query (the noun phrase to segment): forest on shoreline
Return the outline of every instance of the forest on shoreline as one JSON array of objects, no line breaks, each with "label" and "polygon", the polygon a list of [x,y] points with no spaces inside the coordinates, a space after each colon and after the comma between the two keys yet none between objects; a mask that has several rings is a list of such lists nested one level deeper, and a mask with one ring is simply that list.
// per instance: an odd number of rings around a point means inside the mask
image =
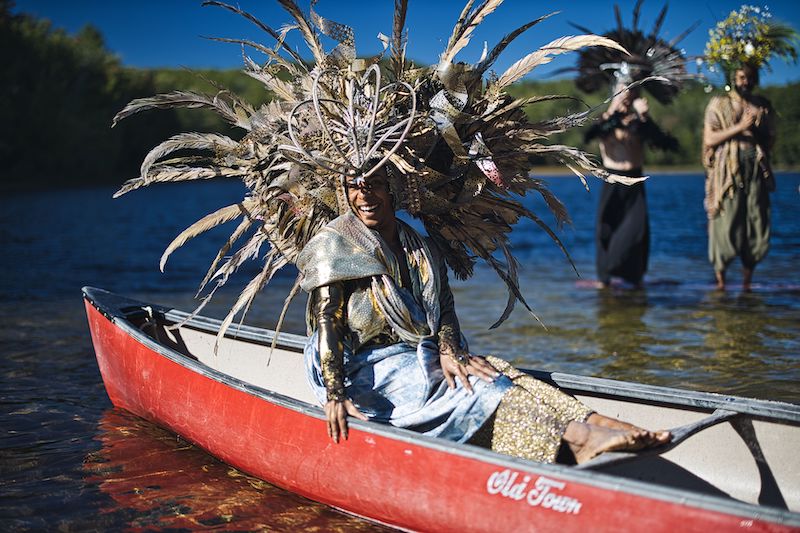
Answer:
[{"label": "forest on shoreline", "polygon": [[[131,99],[177,90],[191,90],[214,94],[219,86],[232,90],[257,107],[271,98],[261,84],[237,70],[138,69],[127,67],[105,47],[103,37],[97,29],[87,25],[74,36],[54,27],[50,22],[23,14],[12,14],[10,0],[0,0],[0,48],[8,52],[0,66],[0,101],[4,102],[0,109],[0,190],[28,189],[98,184],[120,184],[126,179],[137,176],[140,163],[150,148],[180,131],[220,131],[232,136],[238,135],[208,110],[189,109],[149,112],[126,119],[112,129],[111,119]],[[646,169],[699,169],[703,111],[710,97],[698,83],[682,93],[669,109],[650,98],[651,113],[659,125],[678,139],[681,148],[675,153],[648,152]],[[779,114],[778,141],[773,156],[773,164],[778,169],[800,169],[800,130],[793,126],[800,122],[800,82],[760,88],[759,92],[770,99]],[[542,101],[528,106],[525,110],[533,120],[583,110],[601,103],[605,95],[586,95],[577,90],[571,80],[520,82],[509,91],[516,96],[563,94],[575,99]],[[597,147],[583,143],[584,128],[561,134],[555,141],[577,146],[597,154]],[[553,161],[536,161],[544,168],[556,165]]]}]

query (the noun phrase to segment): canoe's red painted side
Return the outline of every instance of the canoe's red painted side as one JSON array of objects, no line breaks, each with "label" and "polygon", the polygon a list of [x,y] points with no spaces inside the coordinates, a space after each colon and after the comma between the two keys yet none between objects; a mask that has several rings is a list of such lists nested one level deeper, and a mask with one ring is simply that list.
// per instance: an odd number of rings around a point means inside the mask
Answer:
[{"label": "canoe's red painted side", "polygon": [[616,531],[622,529],[648,531],[726,531],[737,529],[752,531],[788,531],[793,528],[652,498],[645,494],[635,494],[562,479],[524,464],[516,469],[353,429],[348,441],[335,445],[328,439],[323,420],[235,389],[169,360],[129,336],[87,302],[86,308],[98,363],[112,404],[168,428],[236,468],[303,496],[400,528],[425,531]]}]

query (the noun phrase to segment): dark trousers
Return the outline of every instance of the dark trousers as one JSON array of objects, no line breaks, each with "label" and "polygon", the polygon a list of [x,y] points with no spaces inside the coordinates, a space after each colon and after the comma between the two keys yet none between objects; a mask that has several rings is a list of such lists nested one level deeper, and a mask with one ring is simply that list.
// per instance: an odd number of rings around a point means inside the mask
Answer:
[{"label": "dark trousers", "polygon": [[[608,283],[612,276],[620,277],[630,284],[639,284],[647,269],[650,242],[648,214],[644,184],[625,185],[604,183],[598,209],[596,229],[596,265],[598,277],[601,282]],[[636,176],[641,175],[641,170],[624,174]]]}]

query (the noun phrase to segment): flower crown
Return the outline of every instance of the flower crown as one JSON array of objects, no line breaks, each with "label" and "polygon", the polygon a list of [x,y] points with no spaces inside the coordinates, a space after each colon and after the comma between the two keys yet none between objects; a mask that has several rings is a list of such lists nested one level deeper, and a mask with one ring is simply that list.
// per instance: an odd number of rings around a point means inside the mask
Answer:
[{"label": "flower crown", "polygon": [[758,68],[765,66],[769,69],[769,61],[775,56],[791,62],[797,61],[797,51],[795,47],[798,33],[789,26],[773,20],[768,6],[760,7],[749,5],[743,5],[737,10],[732,11],[725,19],[717,23],[715,27],[709,30],[709,38],[705,50],[705,61],[712,65],[711,70],[714,71],[713,65],[718,65],[727,75],[746,65]]}]

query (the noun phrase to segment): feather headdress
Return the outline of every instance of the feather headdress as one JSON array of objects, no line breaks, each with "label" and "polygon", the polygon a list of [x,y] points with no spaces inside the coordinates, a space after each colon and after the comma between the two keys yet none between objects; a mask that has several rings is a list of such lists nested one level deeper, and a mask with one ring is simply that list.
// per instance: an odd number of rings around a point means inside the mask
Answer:
[{"label": "feather headdress", "polygon": [[[592,93],[610,86],[613,91],[617,82],[628,84],[649,78],[642,86],[660,102],[667,104],[676,96],[685,81],[696,76],[687,73],[685,54],[675,46],[695,28],[696,24],[691,27],[670,41],[666,41],[658,36],[667,12],[667,4],[663,6],[650,32],[646,33],[638,27],[643,0],[637,0],[633,10],[632,26],[628,29],[623,23],[619,5],[614,6],[617,24],[616,28],[603,35],[618,42],[628,51],[630,55],[623,54],[617,50],[606,48],[591,48],[581,52],[576,69],[566,69],[577,71],[576,84],[578,88],[587,93]],[[582,31],[590,31],[581,26],[573,25]]]},{"label": "feather headdress", "polygon": [[[189,239],[221,223],[236,219],[241,221],[212,262],[199,290],[214,282],[205,302],[245,260],[262,259],[263,267],[244,290],[223,324],[220,335],[282,266],[295,262],[299,252],[316,232],[348,207],[343,188],[345,176],[366,176],[382,164],[391,164],[390,186],[400,208],[419,218],[445,255],[448,264],[459,278],[469,278],[478,257],[491,265],[509,288],[508,303],[496,326],[508,316],[517,300],[525,303],[517,284],[516,262],[509,249],[508,234],[521,216],[533,219],[561,246],[554,232],[537,215],[524,207],[518,198],[533,190],[540,193],[560,224],[568,218],[565,209],[540,180],[529,177],[529,158],[542,153],[555,157],[584,180],[584,171],[613,182],[627,180],[598,168],[588,155],[572,147],[547,143],[549,136],[588,121],[588,111],[531,124],[523,107],[554,96],[515,100],[504,91],[509,85],[560,54],[590,46],[602,46],[625,53],[621,45],[604,36],[582,35],[559,38],[532,52],[495,77],[484,79],[484,75],[511,40],[548,17],[537,18],[508,34],[473,66],[454,61],[457,54],[469,41],[476,26],[497,8],[501,0],[468,1],[436,65],[419,69],[405,60],[407,1],[396,0],[392,36],[381,39],[390,55],[385,73],[379,66],[380,57],[357,58],[353,33],[349,27],[319,16],[312,0],[309,17],[291,0],[278,0],[296,22],[278,32],[239,8],[216,1],[204,2],[243,15],[277,42],[271,48],[251,41],[229,39],[266,55],[264,64],[245,56],[245,73],[262,82],[276,98],[258,110],[228,91],[205,95],[180,91],[132,101],[115,117],[114,122],[150,108],[186,107],[211,109],[245,133],[240,141],[220,134],[179,134],[156,146],[144,160],[140,176],[125,183],[117,195],[157,182],[223,177],[242,180],[248,191],[245,200],[207,215],[180,234],[163,254],[161,268],[171,252]],[[306,63],[284,41],[287,32],[298,29],[312,53],[313,64]],[[318,35],[328,36],[338,43],[331,52],[324,51]],[[298,292],[299,278],[286,303]]]}]

